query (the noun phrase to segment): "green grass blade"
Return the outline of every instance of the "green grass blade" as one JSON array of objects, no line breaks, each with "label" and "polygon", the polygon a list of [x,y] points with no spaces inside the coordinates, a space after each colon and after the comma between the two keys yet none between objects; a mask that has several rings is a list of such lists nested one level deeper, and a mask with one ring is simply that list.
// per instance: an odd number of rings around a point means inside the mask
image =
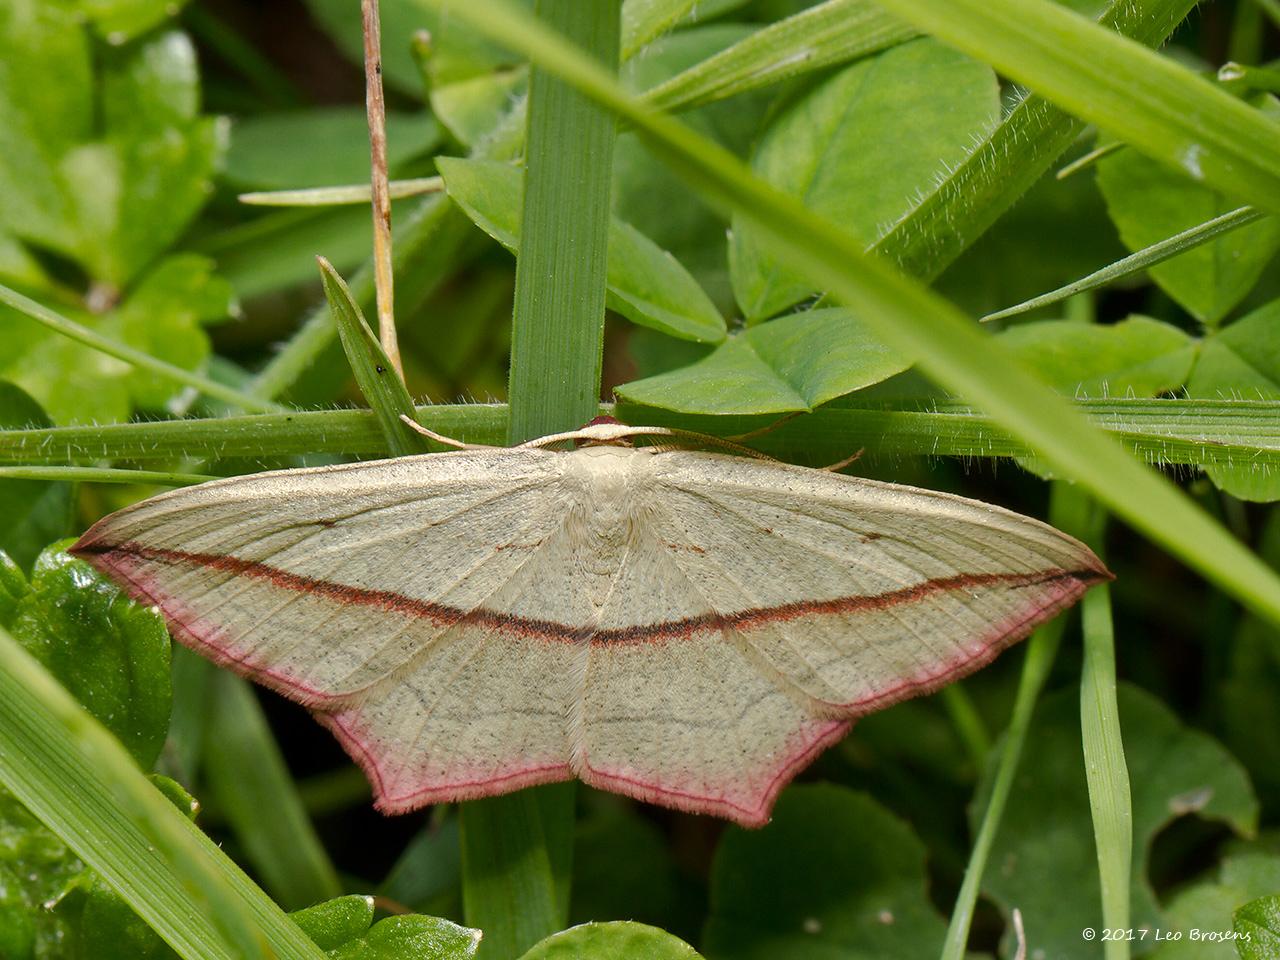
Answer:
[{"label": "green grass blade", "polygon": [[208,475],[127,469],[66,466],[0,466],[0,478],[11,479],[26,479],[83,482],[128,483],[174,486],[193,485],[218,478]]},{"label": "green grass blade", "polygon": [[1121,517],[1268,619],[1280,623],[1280,578],[1172,484],[1136,462],[1117,443],[1092,428],[1067,402],[1043,385],[950,303],[865,252],[864,244],[761,181],[727,151],[666,115],[655,113],[629,96],[599,64],[525,13],[500,0],[470,0],[464,5],[431,0],[506,46],[529,56],[534,63],[552,70],[628,120],[643,134],[648,145],[722,210],[733,211],[750,223],[777,255],[873,323],[889,346],[913,357],[933,379],[986,410],[1003,427],[1029,444],[1051,466],[1081,483]]},{"label": "green grass blade", "polygon": [[414,417],[414,405],[405,385],[363,316],[345,282],[328,261],[320,256],[319,261],[325,294],[345,352],[358,386],[373,411],[393,456],[403,456],[427,452],[429,448],[426,439],[403,422],[401,416]]},{"label": "green grass blade", "polygon": [[[1022,671],[1009,724],[1002,741],[992,786],[949,923],[941,960],[965,960],[973,912],[987,864],[1012,788],[1035,707],[1055,659],[1065,627],[1066,618],[1060,615],[1035,631],[1026,646]],[[1072,527],[1074,508],[1079,498],[1070,498],[1065,485],[1054,484],[1049,513],[1050,522],[1061,529]]]},{"label": "green grass blade", "polygon": [[1120,278],[1131,275],[1208,242],[1221,235],[1263,218],[1264,214],[1252,207],[1245,206],[1210,220],[1149,246],[1086,276],[1054,290],[1015,305],[984,316],[980,319],[985,322],[1002,319],[1065,300],[1077,294],[1101,287]]},{"label": "green grass blade", "polygon": [[[370,184],[351,185],[285,190],[249,192],[238,195],[237,200],[247,205],[282,207],[308,207],[342,205],[367,204],[371,202],[372,188]],[[442,191],[444,187],[442,177],[430,177],[388,181],[388,193],[391,200],[400,199]]]},{"label": "green grass blade", "polygon": [[[615,122],[612,116],[568,85],[535,65],[530,82],[525,182],[513,321],[508,442],[514,443],[578,426],[595,416],[599,406]],[[565,924],[567,918],[574,792],[571,787],[544,787],[462,805],[461,814],[464,907],[468,924],[486,930],[481,955],[498,960],[513,958]],[[539,0],[537,8],[544,22],[569,34],[607,64],[617,64],[621,12],[617,0],[586,4],[573,0]]]},{"label": "green grass blade", "polygon": [[[1081,685],[1081,723],[1083,754],[1096,842],[1104,928],[1121,930],[1129,928],[1133,837],[1132,809],[1129,777],[1125,759],[1117,703],[1114,635],[1109,585],[1103,584],[1087,593],[1081,604],[1084,645],[1084,658]],[[1088,530],[1078,531],[1100,556],[1106,515],[1095,507]],[[1106,960],[1127,960],[1130,954],[1128,939],[1121,937],[1103,943]]]},{"label": "green grass blade", "polygon": [[882,50],[918,35],[919,30],[884,12],[874,0],[829,0],[768,26],[644,93],[644,100],[654,108],[674,112],[699,106]]},{"label": "green grass blade", "polygon": [[[187,456],[214,458],[260,456],[265,444],[279,457],[321,454],[366,457],[389,456],[386,440],[370,411],[332,410],[285,414],[0,431],[0,464],[54,465],[110,459],[165,460]],[[865,447],[868,456],[1027,457],[1032,449],[981,413],[964,404],[927,402],[903,408],[882,405],[826,407],[788,422],[752,441],[756,447],[777,457],[829,464]],[[1248,463],[1263,471],[1280,470],[1280,401],[1127,398],[1076,401],[1073,405],[1091,424],[1115,436],[1134,454],[1151,464],[1224,465]],[[503,444],[506,437],[506,405],[418,406],[418,420],[440,433],[475,443]],[[653,408],[601,405],[600,414],[616,414],[629,423],[674,427],[729,437],[768,425],[769,417],[696,417]]]},{"label": "green grass blade", "polygon": [[1280,125],[1167,57],[1158,54],[1048,0],[880,0],[886,9],[1022,82],[1065,109],[1128,142],[1133,147],[1215,189],[1272,212],[1280,212]]},{"label": "green grass blade", "polygon": [[144,920],[187,960],[324,960],[324,955],[232,861],[148,781],[122,746],[4,631],[0,631],[0,782],[106,880]]},{"label": "green grass blade", "polygon": [[0,285],[0,301],[50,330],[107,355],[194,389],[209,396],[249,411],[279,411],[284,407],[209,379],[198,374],[166,362],[128,345],[108,338],[84,326],[5,286]]},{"label": "green grass blade", "polygon": [[219,671],[212,683],[211,728],[215,734],[207,738],[204,753],[204,771],[213,795],[269,893],[286,909],[297,909],[339,896],[343,892],[338,876],[304,809],[296,787],[249,683],[226,671]]},{"label": "green grass blade", "polygon": [[697,0],[625,0],[621,8],[621,31],[619,56],[622,61],[628,59],[646,45],[671,29],[696,8]]},{"label": "green grass blade", "polygon": [[[874,243],[872,249],[900,265],[909,274],[929,280],[937,277],[1043,176],[1075,140],[1085,124],[1040,97],[1031,95],[1017,103],[988,139],[976,146],[970,155]],[[1145,44],[1159,45],[1194,5],[1193,0],[1115,0],[1101,15],[1100,24]]]}]

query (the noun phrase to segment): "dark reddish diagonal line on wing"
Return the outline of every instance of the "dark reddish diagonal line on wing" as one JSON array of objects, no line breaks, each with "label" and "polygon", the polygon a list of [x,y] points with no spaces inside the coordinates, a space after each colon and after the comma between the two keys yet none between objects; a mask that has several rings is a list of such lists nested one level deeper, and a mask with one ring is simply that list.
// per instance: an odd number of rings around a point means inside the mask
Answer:
[{"label": "dark reddish diagonal line on wing", "polygon": [[77,554],[122,555],[146,561],[190,565],[265,581],[283,589],[311,594],[340,603],[373,607],[449,625],[462,622],[493,626],[519,635],[567,642],[630,643],[683,638],[704,630],[742,629],[766,623],[792,620],[809,615],[829,615],[879,610],[919,601],[934,593],[993,586],[1022,587],[1074,580],[1088,585],[1110,579],[1110,574],[1091,568],[1072,570],[1054,568],[1028,573],[965,573],[925,581],[909,587],[873,595],[857,595],[825,600],[807,600],[775,606],[755,608],[728,614],[709,614],[652,624],[600,630],[483,609],[468,610],[409,597],[394,592],[341,584],[293,573],[263,563],[227,555],[195,553],[129,543],[116,545],[96,543],[72,549]]}]

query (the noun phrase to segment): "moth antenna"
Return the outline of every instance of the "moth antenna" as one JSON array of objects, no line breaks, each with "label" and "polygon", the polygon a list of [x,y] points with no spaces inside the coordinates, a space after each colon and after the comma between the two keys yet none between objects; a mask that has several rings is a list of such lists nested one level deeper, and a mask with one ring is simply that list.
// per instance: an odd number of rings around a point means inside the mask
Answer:
[{"label": "moth antenna", "polygon": [[405,414],[401,414],[399,419],[412,429],[421,434],[444,445],[463,450],[470,449],[492,449],[491,445],[467,443],[438,433],[424,426]]},{"label": "moth antenna", "polygon": [[731,436],[724,438],[731,441],[742,442],[766,434],[780,427],[786,423],[802,415],[803,411],[796,411],[785,415],[758,429],[744,433]]},{"label": "moth antenna", "polygon": [[840,461],[820,468],[822,470],[828,472],[837,472],[848,466],[861,458],[866,448],[860,448],[850,456]]}]

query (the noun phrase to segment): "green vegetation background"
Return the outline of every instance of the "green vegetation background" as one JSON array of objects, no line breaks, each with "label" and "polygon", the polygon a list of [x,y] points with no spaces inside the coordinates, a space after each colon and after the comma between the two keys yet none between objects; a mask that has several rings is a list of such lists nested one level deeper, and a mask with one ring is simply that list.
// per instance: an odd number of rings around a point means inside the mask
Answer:
[{"label": "green vegetation background", "polygon": [[[392,179],[433,178],[441,191],[395,202],[397,314],[408,388],[424,424],[463,439],[499,443],[575,426],[614,398],[622,418],[733,435],[799,414],[755,443],[775,456],[822,465],[864,448],[857,473],[973,495],[1044,517],[1105,550],[1118,582],[963,684],[867,718],[782,795],[773,824],[757,833],[567,786],[391,819],[371,813],[365,781],[305,712],[171,647],[161,622],[62,550],[93,519],[168,485],[218,475],[420,450],[393,417],[411,401],[369,376],[381,359],[359,325],[373,298],[367,206],[251,208],[237,194],[361,183],[368,175],[357,3],[341,0],[249,4],[228,0],[8,0],[0,19],[0,627],[0,849],[0,957],[465,957],[859,957],[1015,955],[1017,920],[1043,957],[1271,957],[1280,938],[1280,587],[1280,527],[1269,504],[1280,496],[1280,112],[1274,3],[1044,2],[643,0],[539,3],[540,18],[619,70],[619,88],[492,1],[382,0]],[[1134,928],[1136,940],[1087,941],[1082,929]],[[1250,934],[1247,941],[1204,944],[1191,931]],[[1138,463],[1162,465],[1189,499]],[[1053,171],[1083,155],[1085,168],[1060,180]],[[986,338],[973,319],[1000,311]]]}]

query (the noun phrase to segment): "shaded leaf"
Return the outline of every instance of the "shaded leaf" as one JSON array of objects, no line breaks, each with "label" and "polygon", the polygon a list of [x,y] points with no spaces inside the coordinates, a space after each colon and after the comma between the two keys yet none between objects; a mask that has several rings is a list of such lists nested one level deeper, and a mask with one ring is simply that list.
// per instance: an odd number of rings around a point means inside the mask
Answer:
[{"label": "shaded leaf", "polygon": [[62,841],[42,824],[4,788],[0,786],[0,957],[17,960],[61,960],[61,950],[69,931],[63,917],[45,908],[46,904],[57,899],[70,881],[84,870],[84,866]]},{"label": "shaded leaf", "polygon": [[[368,183],[370,161],[367,119],[362,107],[344,106],[265,114],[238,119],[232,126],[224,176],[238,186],[270,190]],[[413,158],[429,153],[441,140],[438,124],[428,115],[389,111],[387,117],[387,163],[392,177]]]},{"label": "shaded leaf", "polygon": [[[1229,198],[1129,148],[1115,152],[1098,163],[1097,178],[1113,220],[1125,245],[1133,252],[1239,207],[1238,199]],[[1184,308],[1209,326],[1215,325],[1248,293],[1280,247],[1280,219],[1267,218],[1220,237],[1148,270],[1153,280]]]},{"label": "shaded leaf", "polygon": [[753,414],[807,411],[834,398],[885,379],[909,367],[909,362],[884,345],[870,327],[844,308],[831,308],[792,314],[733,335],[710,354],[692,365],[618,387],[616,393],[628,401],[689,413],[708,414]]},{"label": "shaded leaf", "polygon": [[[1095,958],[1098,947],[1081,939],[1082,927],[1101,927],[1098,871],[1080,743],[1079,695],[1072,689],[1045,699],[1037,711],[1027,739],[1037,747],[1025,755],[1015,779],[1015,790],[994,845],[983,885],[987,894],[1005,909],[1021,909],[1029,940],[1055,959]],[[1134,848],[1134,869],[1131,894],[1133,928],[1166,926],[1146,876],[1149,845],[1156,834],[1176,818],[1190,814],[1224,822],[1239,833],[1250,834],[1256,826],[1257,806],[1247,776],[1237,761],[1209,736],[1181,724],[1174,712],[1148,693],[1123,684],[1118,691],[1125,752],[1131,781]],[[977,816],[984,807],[995,765],[989,766],[972,809]]]},{"label": "shaded leaf", "polygon": [[28,592],[19,600],[10,633],[62,683],[77,699],[119,739],[143,768],[149,768],[159,754],[167,731],[171,701],[170,646],[164,623],[156,610],[133,602],[114,584],[85,563],[64,552],[65,544],[54,544],[37,557]]},{"label": "shaded leaf", "polygon": [[[752,158],[752,167],[761,177],[869,244],[908,211],[917,195],[932,185],[932,179],[962,161],[976,140],[987,137],[1000,118],[998,87],[991,69],[927,38],[903,44],[840,71],[786,109],[770,124]],[[736,299],[749,321],[770,317],[814,292],[813,284],[766,252],[740,218],[735,216],[730,251],[730,268]]]},{"label": "shaded leaf", "polygon": [[[1233,960],[1237,955],[1237,945],[1231,938],[1233,911],[1244,902],[1280,888],[1280,855],[1260,849],[1250,850],[1246,847],[1249,852],[1235,852],[1224,858],[1217,876],[1181,891],[1171,899],[1165,911],[1164,930],[1170,938],[1151,954],[1152,960]],[[1180,939],[1173,939],[1174,932],[1182,935]]]},{"label": "shaded leaf", "polygon": [[433,86],[430,91],[430,101],[433,114],[464,147],[473,147],[503,123],[501,118],[520,107],[526,94],[528,85],[528,69],[521,68],[488,73],[447,84]]},{"label": "shaded leaf", "polygon": [[692,947],[661,929],[630,921],[615,921],[603,923],[587,923],[559,932],[539,942],[522,955],[521,960],[630,960],[643,957],[647,960],[699,960],[700,956]]},{"label": "shaded leaf", "polygon": [[[1192,397],[1214,398],[1273,399],[1280,398],[1280,300],[1276,300],[1252,312],[1243,318],[1205,338],[1197,361],[1188,379],[1187,392]],[[1280,500],[1280,475],[1254,464],[1243,463],[1239,466],[1207,468],[1206,472],[1219,487],[1241,499],[1259,501]]]},{"label": "shaded leaf", "polygon": [[[610,226],[607,283],[607,305],[632,321],[684,339],[711,342],[722,341],[726,330],[723,318],[694,278],[670,255],[630,225],[614,217]],[[501,162],[439,158],[438,163],[449,193],[478,226],[509,250],[518,252],[523,188],[522,170]]]},{"label": "shaded leaf", "polygon": [[802,785],[782,793],[769,826],[757,832],[729,827],[717,852],[711,876],[711,912],[703,939],[707,957],[770,960],[911,960],[939,953],[946,926],[926,896],[925,849],[907,825],[865,795],[830,785]]},{"label": "shaded leaf", "polygon": [[109,43],[119,44],[140,34],[169,18],[175,16],[189,0],[77,0],[79,8],[94,24],[96,29]]},{"label": "shaded leaf", "polygon": [[1180,388],[1186,381],[1199,348],[1195,340],[1174,326],[1142,316],[1133,316],[1113,325],[1080,324],[1068,321],[1046,321],[1021,324],[1000,333],[999,338],[1025,364],[1059,392],[1073,396],[1155,396]]},{"label": "shaded leaf", "polygon": [[[72,509],[71,484],[36,480],[0,480],[0,548],[13,562],[28,570],[39,552],[47,543],[69,534]],[[53,425],[39,404],[14,384],[0,381],[0,428],[48,427]],[[4,575],[0,573],[0,624],[6,623]]]}]

